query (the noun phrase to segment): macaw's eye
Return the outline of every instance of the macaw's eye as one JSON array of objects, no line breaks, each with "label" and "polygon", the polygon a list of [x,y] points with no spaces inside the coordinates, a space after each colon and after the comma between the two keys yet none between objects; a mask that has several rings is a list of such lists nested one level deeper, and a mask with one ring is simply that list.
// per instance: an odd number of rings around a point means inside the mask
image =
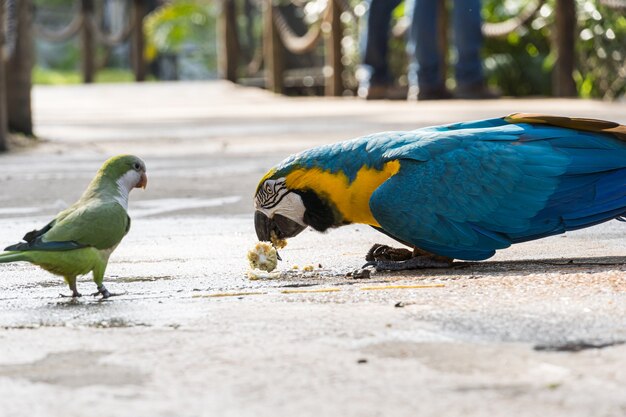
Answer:
[{"label": "macaw's eye", "polygon": [[140,168],[140,164],[137,162],[135,162],[133,166],[135,170],[139,170]]},{"label": "macaw's eye", "polygon": [[272,189],[269,183],[268,182],[265,186],[265,190],[267,193],[271,193]]}]

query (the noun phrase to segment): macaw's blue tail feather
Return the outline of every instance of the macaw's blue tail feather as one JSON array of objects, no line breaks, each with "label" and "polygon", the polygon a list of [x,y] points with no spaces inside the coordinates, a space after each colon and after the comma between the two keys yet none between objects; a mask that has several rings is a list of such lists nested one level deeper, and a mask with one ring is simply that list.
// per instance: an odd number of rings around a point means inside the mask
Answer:
[{"label": "macaw's blue tail feather", "polygon": [[6,263],[10,262],[23,261],[27,260],[27,256],[23,253],[19,252],[3,252],[5,253],[0,253],[0,263]]}]

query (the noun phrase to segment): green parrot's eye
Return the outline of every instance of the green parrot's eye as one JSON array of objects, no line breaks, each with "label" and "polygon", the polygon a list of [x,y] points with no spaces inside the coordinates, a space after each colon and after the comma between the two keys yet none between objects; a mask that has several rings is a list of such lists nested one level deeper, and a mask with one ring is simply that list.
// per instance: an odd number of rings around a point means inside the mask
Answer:
[{"label": "green parrot's eye", "polygon": [[140,168],[140,164],[137,162],[135,162],[133,166],[133,167],[135,170],[139,170]]}]

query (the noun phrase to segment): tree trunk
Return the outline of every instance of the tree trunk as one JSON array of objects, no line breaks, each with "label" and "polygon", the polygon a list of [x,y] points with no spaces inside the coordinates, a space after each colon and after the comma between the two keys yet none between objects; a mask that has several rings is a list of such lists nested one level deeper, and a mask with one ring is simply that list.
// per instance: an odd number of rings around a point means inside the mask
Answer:
[{"label": "tree trunk", "polygon": [[331,7],[330,29],[330,33],[327,33],[325,47],[325,66],[324,70],[328,72],[325,75],[325,96],[340,96],[343,91],[342,74],[343,70],[341,45],[343,28],[340,18],[341,10],[336,0],[331,0],[327,7]]},{"label": "tree trunk", "polygon": [[218,20],[218,30],[219,48],[218,57],[220,78],[235,82],[237,81],[237,70],[240,53],[240,48],[237,36],[237,26],[236,6],[234,0],[223,0],[221,3],[221,8]]},{"label": "tree trunk", "polygon": [[275,93],[282,94],[284,91],[284,75],[283,77],[285,51],[273,20],[273,2],[269,0],[263,3],[265,5],[263,13],[264,27],[263,40],[264,58],[266,85],[267,89]]},{"label": "tree trunk", "polygon": [[5,71],[4,55],[3,51],[5,42],[4,15],[5,11],[4,4],[0,2],[0,151],[6,150],[7,136],[7,119],[6,104]]},{"label": "tree trunk", "polygon": [[576,3],[572,0],[557,0],[556,5],[556,35],[555,44],[557,52],[557,58],[555,66],[553,92],[555,96],[562,97],[573,97],[577,95],[576,85],[573,78],[573,74],[575,57],[575,39],[576,17]]},{"label": "tree trunk", "polygon": [[81,12],[83,15],[84,20],[80,34],[81,42],[81,67],[83,75],[83,82],[87,84],[94,82],[96,69],[95,58],[95,36],[93,32],[93,27],[87,22],[94,15],[94,7],[93,0],[82,0],[81,5]]},{"label": "tree trunk", "polygon": [[143,23],[146,13],[146,7],[144,0],[134,0],[132,4],[134,11],[133,15],[134,17],[134,29],[131,38],[131,54],[133,65],[133,70],[135,75],[135,79],[137,82],[141,82],[145,80],[147,71],[147,67],[144,57],[144,44],[145,44],[143,28]]},{"label": "tree trunk", "polygon": [[34,61],[33,34],[32,24],[33,12],[31,0],[20,0],[16,2],[17,34],[15,49],[6,67],[7,106],[8,112],[8,126],[10,130],[28,135],[33,135],[33,128],[31,106],[31,93],[32,83],[31,74]]}]

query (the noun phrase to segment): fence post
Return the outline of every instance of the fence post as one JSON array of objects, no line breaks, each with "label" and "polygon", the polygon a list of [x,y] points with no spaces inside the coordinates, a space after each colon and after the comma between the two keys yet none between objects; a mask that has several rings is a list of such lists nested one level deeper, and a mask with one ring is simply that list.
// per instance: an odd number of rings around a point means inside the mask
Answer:
[{"label": "fence post", "polygon": [[81,12],[83,16],[83,23],[80,34],[81,40],[81,64],[84,83],[93,83],[95,76],[95,49],[93,28],[91,24],[94,9],[92,0],[82,0],[81,5]]},{"label": "fence post", "polygon": [[342,12],[337,1],[333,0],[329,0],[328,7],[330,7],[329,14],[330,18],[328,24],[324,22],[324,32],[326,32],[325,41],[325,64],[323,71],[325,78],[325,96],[340,96],[343,91],[342,73],[343,73],[341,42],[343,35],[343,28],[340,17]]},{"label": "fence post", "polygon": [[26,135],[33,135],[33,129],[31,103],[31,97],[32,81],[31,74],[34,62],[34,52],[32,18],[32,0],[18,0],[16,4],[16,37],[13,52],[6,66],[6,92],[8,119],[8,125],[11,131],[16,131]]},{"label": "fence post", "polygon": [[276,93],[282,94],[284,90],[284,80],[283,76],[284,68],[284,48],[277,32],[273,16],[273,0],[267,0],[263,3],[265,8],[263,12],[264,25],[264,33],[263,37],[266,87],[267,89]]},{"label": "fence post", "polygon": [[146,63],[144,57],[144,51],[145,41],[143,27],[143,20],[146,14],[145,1],[143,0],[133,0],[132,8],[134,8],[134,12],[132,15],[134,19],[133,26],[133,31],[131,39],[132,45],[131,54],[135,76],[135,81],[140,82],[145,81],[146,75]]},{"label": "fence post", "polygon": [[576,96],[577,92],[574,80],[573,80],[575,36],[576,20],[575,0],[557,0],[555,13],[556,19],[556,33],[555,46],[557,50],[557,57],[554,74],[553,85],[553,95],[561,97],[567,97]]},{"label": "fence post", "polygon": [[237,74],[238,58],[240,50],[237,37],[236,18],[236,7],[234,0],[222,0],[221,4],[221,8],[218,19],[219,43],[219,51],[218,56],[220,77],[233,82],[237,82]]},{"label": "fence post", "polygon": [[4,2],[0,2],[0,151],[5,151],[7,148],[7,107],[5,81],[5,70],[4,51],[3,53],[5,42],[4,15],[5,11]]}]

